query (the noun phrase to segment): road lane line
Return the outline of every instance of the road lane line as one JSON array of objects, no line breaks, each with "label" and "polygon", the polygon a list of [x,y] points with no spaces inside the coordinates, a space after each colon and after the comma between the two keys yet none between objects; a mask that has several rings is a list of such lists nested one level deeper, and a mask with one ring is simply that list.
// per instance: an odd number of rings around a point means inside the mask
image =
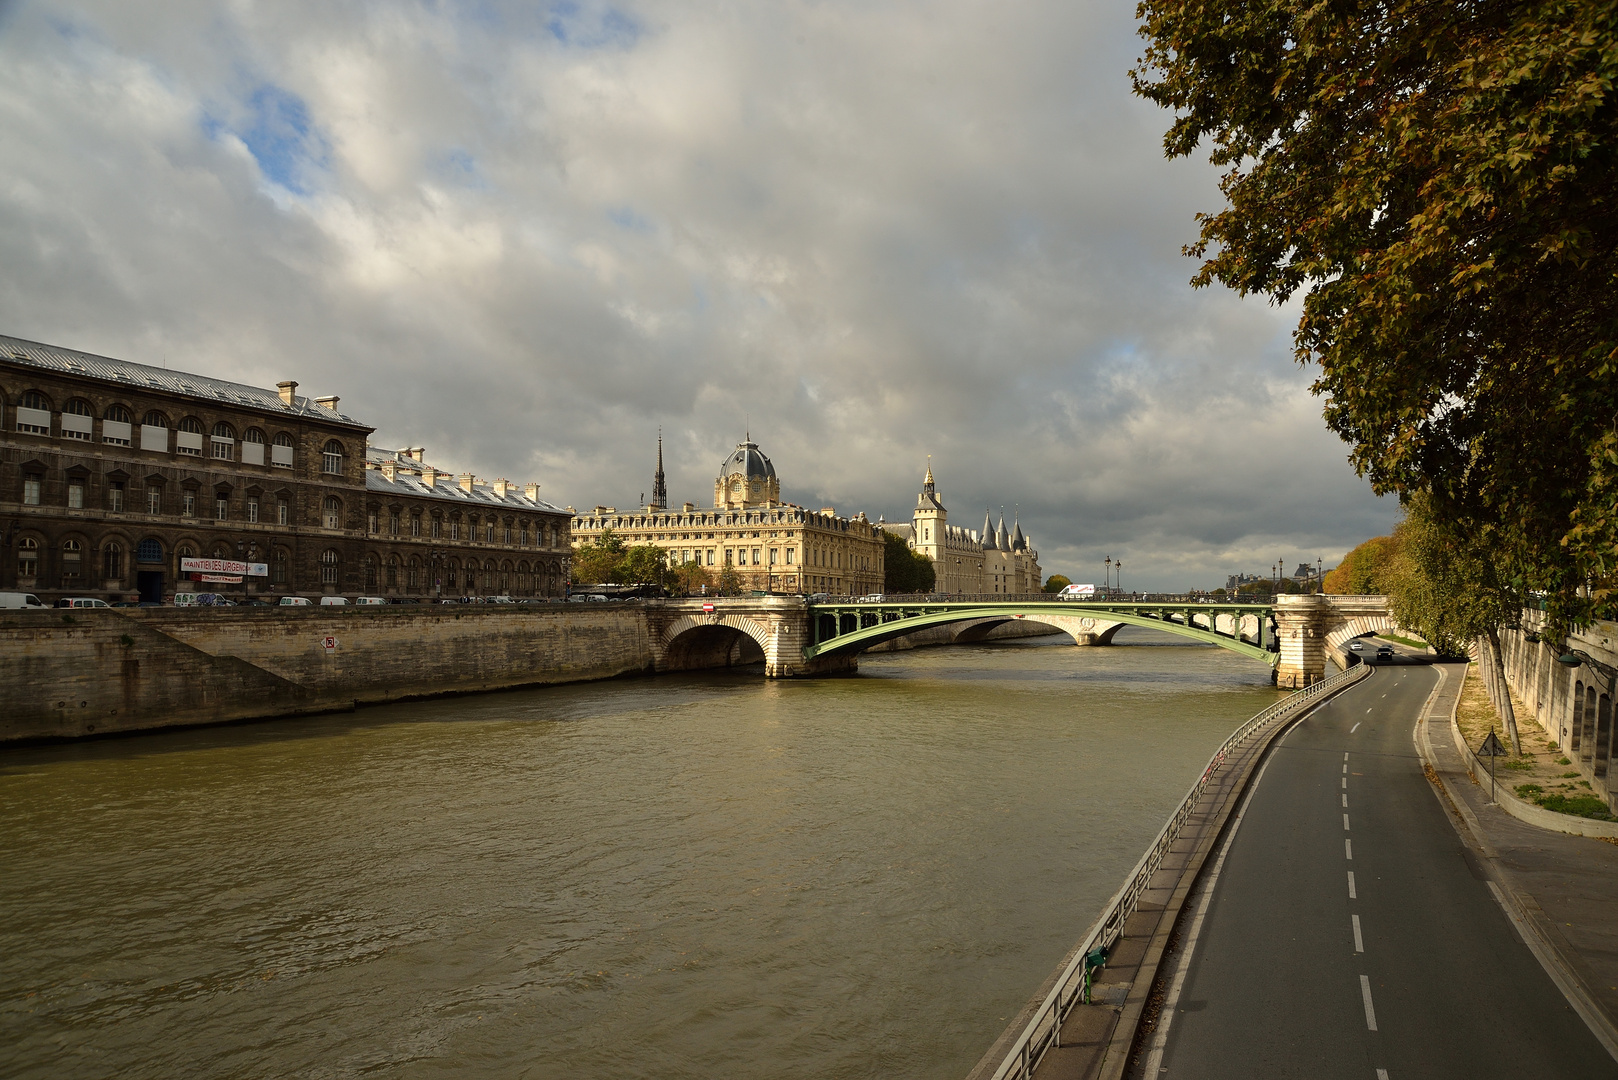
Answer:
[{"label": "road lane line", "polygon": [[1346,859],[1351,861],[1353,857],[1352,854],[1352,843],[1351,839],[1345,839],[1345,855]]},{"label": "road lane line", "polygon": [[1364,953],[1364,949],[1363,942],[1360,919],[1357,913],[1351,916],[1356,953]]},{"label": "road lane line", "polygon": [[1350,730],[1350,734],[1353,734],[1355,732],[1362,722],[1357,722]]},{"label": "road lane line", "polygon": [[1341,787],[1346,790],[1347,779],[1346,781],[1346,776],[1341,779]]},{"label": "road lane line", "polygon": [[1349,753],[1345,752],[1343,756],[1344,762],[1347,762],[1349,758]]},{"label": "road lane line", "polygon": [[1379,1068],[1376,1070],[1377,1080],[1389,1080],[1388,1070]]},{"label": "road lane line", "polygon": [[1341,799],[1342,797],[1342,805],[1345,809],[1347,806],[1347,800],[1346,793],[1343,793]]},{"label": "road lane line", "polygon": [[1357,899],[1355,876],[1353,871],[1347,871],[1348,885],[1348,893],[1350,899]]},{"label": "road lane line", "polygon": [[1378,1031],[1368,976],[1361,974],[1360,979],[1367,1029],[1374,1032]]},{"label": "road lane line", "polygon": [[1347,771],[1347,767],[1346,762],[1342,768],[1342,772],[1346,777]]},{"label": "road lane line", "polygon": [[1350,831],[1349,816],[1346,812],[1343,815],[1343,826],[1346,831]]},{"label": "road lane line", "polygon": [[1374,707],[1367,709],[1367,714],[1371,713],[1373,711]]}]

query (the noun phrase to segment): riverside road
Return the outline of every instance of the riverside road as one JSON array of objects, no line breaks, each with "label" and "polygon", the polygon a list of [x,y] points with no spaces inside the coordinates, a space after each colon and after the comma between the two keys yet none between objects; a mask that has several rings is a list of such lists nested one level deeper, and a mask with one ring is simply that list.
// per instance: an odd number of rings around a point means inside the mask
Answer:
[{"label": "riverside road", "polygon": [[1399,1080],[1527,1076],[1618,1077],[1618,1066],[1571,1008],[1507,919],[1473,853],[1465,847],[1426,778],[1411,735],[1423,704],[1439,679],[1435,668],[1402,663],[1387,665],[1313,714],[1280,742],[1254,790],[1225,856],[1178,987],[1170,974],[1162,1059],[1146,1058],[1156,1077]]}]

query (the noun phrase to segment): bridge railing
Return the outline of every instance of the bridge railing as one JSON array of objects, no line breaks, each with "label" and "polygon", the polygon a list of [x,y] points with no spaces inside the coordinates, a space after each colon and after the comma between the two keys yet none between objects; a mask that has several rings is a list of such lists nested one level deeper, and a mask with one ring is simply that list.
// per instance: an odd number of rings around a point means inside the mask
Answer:
[{"label": "bridge railing", "polygon": [[1219,599],[1203,594],[1140,593],[1098,590],[1094,596],[1065,596],[1053,593],[993,593],[989,594],[907,593],[869,594],[883,596],[882,601],[866,600],[865,596],[815,594],[809,598],[811,604],[844,604],[861,603],[918,604],[956,602],[1035,603],[1153,603],[1267,607],[1274,606],[1266,599]]},{"label": "bridge railing", "polygon": [[1211,756],[1209,763],[1098,920],[1093,925],[1043,1001],[998,1066],[983,1080],[1028,1080],[1047,1051],[1059,1043],[1060,1027],[1071,1009],[1084,998],[1093,965],[1087,961],[1097,950],[1109,953],[1172,846],[1206,788],[1233,750],[1267,725],[1292,716],[1324,694],[1331,693],[1365,676],[1369,669],[1360,664],[1296,692],[1260,712],[1235,730]]}]

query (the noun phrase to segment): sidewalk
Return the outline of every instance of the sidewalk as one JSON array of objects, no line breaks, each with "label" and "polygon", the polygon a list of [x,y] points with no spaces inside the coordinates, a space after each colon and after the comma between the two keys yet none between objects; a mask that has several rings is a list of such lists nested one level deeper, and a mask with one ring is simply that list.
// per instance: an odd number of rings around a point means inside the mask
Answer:
[{"label": "sidewalk", "polygon": [[1481,788],[1468,774],[1467,764],[1454,745],[1449,726],[1459,699],[1465,665],[1434,665],[1444,679],[1427,706],[1417,733],[1418,748],[1464,842],[1480,859],[1482,871],[1531,949],[1607,1049],[1618,1058],[1618,903],[1618,846],[1599,839],[1556,832],[1525,823],[1488,802],[1487,776]]}]

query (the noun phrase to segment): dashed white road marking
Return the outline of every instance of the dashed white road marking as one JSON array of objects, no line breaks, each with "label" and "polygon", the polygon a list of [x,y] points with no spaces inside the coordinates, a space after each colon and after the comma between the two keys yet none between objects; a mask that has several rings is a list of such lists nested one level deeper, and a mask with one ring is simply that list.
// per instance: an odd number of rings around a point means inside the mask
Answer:
[{"label": "dashed white road marking", "polygon": [[1348,885],[1348,894],[1350,899],[1357,899],[1355,876],[1353,871],[1347,871]]},{"label": "dashed white road marking", "polygon": [[1357,722],[1350,730],[1350,734],[1353,734],[1355,732],[1362,722]]},{"label": "dashed white road marking", "polygon": [[1342,805],[1345,809],[1347,806],[1347,800],[1346,793],[1343,793],[1341,799],[1342,797]]},{"label": "dashed white road marking", "polygon": [[1378,1031],[1368,976],[1361,974],[1360,978],[1367,1028],[1371,1031]]},{"label": "dashed white road marking", "polygon": [[1346,812],[1343,816],[1343,826],[1346,831],[1350,831],[1349,816]]},{"label": "dashed white road marking", "polygon": [[1346,776],[1341,779],[1341,787],[1346,790],[1347,779],[1346,781]]},{"label": "dashed white road marking", "polygon": [[1345,858],[1351,861],[1353,857],[1352,854],[1352,843],[1351,839],[1345,839]]},{"label": "dashed white road marking", "polygon": [[1346,762],[1349,758],[1349,753],[1345,752],[1342,759]]},{"label": "dashed white road marking", "polygon": [[1362,935],[1360,919],[1357,913],[1351,916],[1356,953],[1364,953],[1363,939]]},{"label": "dashed white road marking", "polygon": [[1377,1080],[1389,1080],[1389,1075],[1387,1069],[1378,1068],[1376,1070]]},{"label": "dashed white road marking", "polygon": [[1347,767],[1346,762],[1342,768],[1342,772],[1346,777],[1347,771]]},{"label": "dashed white road marking", "polygon": [[1368,708],[1367,710],[1367,714],[1371,713],[1372,712],[1374,707],[1372,708]]}]

